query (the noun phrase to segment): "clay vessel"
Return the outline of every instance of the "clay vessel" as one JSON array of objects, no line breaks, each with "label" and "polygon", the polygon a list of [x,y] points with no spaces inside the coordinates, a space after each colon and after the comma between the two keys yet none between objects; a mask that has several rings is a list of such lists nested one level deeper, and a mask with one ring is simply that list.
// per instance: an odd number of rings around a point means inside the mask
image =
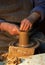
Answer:
[{"label": "clay vessel", "polygon": [[28,46],[29,42],[29,38],[28,33],[29,32],[21,31],[19,35],[19,41],[18,45],[21,46],[25,46],[23,47]]}]

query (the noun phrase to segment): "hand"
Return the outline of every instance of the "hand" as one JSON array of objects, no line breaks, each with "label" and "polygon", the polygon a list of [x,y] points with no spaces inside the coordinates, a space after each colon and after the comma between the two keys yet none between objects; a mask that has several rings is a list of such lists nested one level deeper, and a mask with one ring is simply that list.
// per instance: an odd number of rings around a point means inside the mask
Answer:
[{"label": "hand", "polygon": [[21,30],[26,31],[30,29],[32,27],[32,23],[27,19],[25,19],[21,21],[20,31]]},{"label": "hand", "polygon": [[3,22],[5,23],[1,23],[1,28],[3,31],[7,31],[8,32],[12,35],[20,34],[19,33],[19,27],[18,26],[13,24],[7,23]]}]

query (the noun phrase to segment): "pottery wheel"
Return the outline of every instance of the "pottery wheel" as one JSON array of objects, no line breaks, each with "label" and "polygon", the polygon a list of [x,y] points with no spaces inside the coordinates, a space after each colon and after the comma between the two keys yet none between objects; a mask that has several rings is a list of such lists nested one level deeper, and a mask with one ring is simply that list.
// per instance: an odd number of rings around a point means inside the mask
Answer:
[{"label": "pottery wheel", "polygon": [[13,57],[11,56],[22,57],[26,57],[34,54],[35,50],[39,45],[39,42],[35,40],[31,40],[31,38],[29,41],[28,33],[26,32],[20,32],[19,39],[18,43],[17,43],[14,41],[11,42],[9,48],[9,52],[11,55],[9,56]]},{"label": "pottery wheel", "polygon": [[28,48],[35,47],[35,48],[39,46],[39,42],[34,40],[31,40],[29,44],[26,46],[27,45],[23,46],[25,45],[20,46],[22,45],[19,46],[18,43],[17,43],[14,41],[11,42],[10,45],[11,46],[22,47]]}]

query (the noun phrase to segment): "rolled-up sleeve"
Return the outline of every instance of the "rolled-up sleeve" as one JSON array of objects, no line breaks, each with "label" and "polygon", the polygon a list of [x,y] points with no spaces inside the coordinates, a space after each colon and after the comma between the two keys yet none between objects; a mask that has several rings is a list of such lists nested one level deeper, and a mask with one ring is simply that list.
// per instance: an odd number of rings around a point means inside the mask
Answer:
[{"label": "rolled-up sleeve", "polygon": [[[27,18],[29,21],[30,19],[30,22],[34,23],[38,18],[39,20],[39,15],[37,15],[40,14],[40,22],[44,20],[45,16],[45,0],[33,0],[33,10],[32,8],[31,13]],[[37,13],[37,14],[36,14],[36,13]]]},{"label": "rolled-up sleeve", "polygon": [[41,17],[41,20],[44,20],[45,16],[45,0],[33,0],[34,4],[34,8],[32,9],[31,14],[32,12],[36,12],[40,13]]}]

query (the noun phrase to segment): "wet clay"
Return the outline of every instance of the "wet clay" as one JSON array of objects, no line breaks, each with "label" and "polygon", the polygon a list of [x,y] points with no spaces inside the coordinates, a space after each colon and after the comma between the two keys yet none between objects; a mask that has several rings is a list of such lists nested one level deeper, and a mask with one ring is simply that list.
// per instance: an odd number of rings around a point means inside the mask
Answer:
[{"label": "wet clay", "polygon": [[[33,46],[33,44],[30,48],[29,44],[29,40],[28,33],[26,32],[20,32],[19,37],[19,41],[17,45],[13,46],[9,46],[9,55],[10,59],[12,57],[27,57],[34,54],[35,48],[37,48],[39,46],[37,42],[36,45]],[[28,46],[29,46],[29,47],[28,48]]]},{"label": "wet clay", "polygon": [[24,47],[28,46],[29,42],[28,32],[25,32],[21,31],[19,35],[19,44],[17,45],[21,46],[25,46]]}]

